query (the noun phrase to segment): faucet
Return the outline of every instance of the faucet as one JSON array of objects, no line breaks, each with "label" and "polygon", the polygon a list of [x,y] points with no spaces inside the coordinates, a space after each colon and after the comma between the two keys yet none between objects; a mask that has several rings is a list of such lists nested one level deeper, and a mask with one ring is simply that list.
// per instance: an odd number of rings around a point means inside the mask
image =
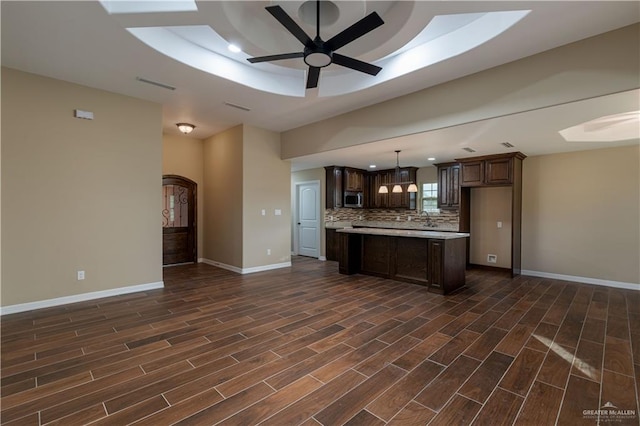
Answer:
[{"label": "faucet", "polygon": [[437,223],[436,225],[432,220],[430,216],[426,210],[422,210],[420,214],[421,218],[422,216],[426,216],[425,227],[437,227]]}]

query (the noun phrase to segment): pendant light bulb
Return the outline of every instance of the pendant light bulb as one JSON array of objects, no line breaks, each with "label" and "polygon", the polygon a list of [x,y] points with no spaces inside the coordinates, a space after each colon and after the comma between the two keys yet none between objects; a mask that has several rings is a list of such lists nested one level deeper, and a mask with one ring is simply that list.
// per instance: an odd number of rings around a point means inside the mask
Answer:
[{"label": "pendant light bulb", "polygon": [[417,193],[418,191],[417,185],[413,183],[411,184],[410,184],[407,190],[407,192],[412,193]]},{"label": "pendant light bulb", "polygon": [[393,186],[392,192],[395,193],[402,193],[402,189],[400,185],[397,184]]},{"label": "pendant light bulb", "polygon": [[381,185],[379,188],[378,193],[383,194],[384,194],[388,193],[388,189],[385,185]]}]

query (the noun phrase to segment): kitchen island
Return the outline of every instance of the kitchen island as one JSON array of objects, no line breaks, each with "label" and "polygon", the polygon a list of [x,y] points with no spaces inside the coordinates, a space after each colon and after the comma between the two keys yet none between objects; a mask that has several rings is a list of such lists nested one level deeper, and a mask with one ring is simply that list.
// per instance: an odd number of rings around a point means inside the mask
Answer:
[{"label": "kitchen island", "polygon": [[466,251],[466,240],[470,235],[466,233],[374,228],[344,228],[338,230],[340,248],[339,253],[339,272],[343,274],[354,274],[358,273],[425,285],[432,291],[442,294],[448,294],[465,285]]}]

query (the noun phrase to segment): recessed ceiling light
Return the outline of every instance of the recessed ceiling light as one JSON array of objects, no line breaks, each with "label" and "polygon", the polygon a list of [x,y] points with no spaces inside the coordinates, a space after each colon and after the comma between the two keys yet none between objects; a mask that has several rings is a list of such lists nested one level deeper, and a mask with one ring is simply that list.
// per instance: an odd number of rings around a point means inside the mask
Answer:
[{"label": "recessed ceiling light", "polygon": [[241,49],[237,46],[233,44],[229,44],[228,46],[228,50],[232,52],[237,53],[241,52]]},{"label": "recessed ceiling light", "polygon": [[428,161],[434,161],[437,159],[434,157],[430,157],[429,156]]},{"label": "recessed ceiling light", "polygon": [[471,153],[476,152],[476,150],[472,148],[468,147],[463,147],[465,148],[461,148],[464,150]]},{"label": "recessed ceiling light", "polygon": [[368,167],[373,169],[377,167],[377,166],[373,164]]}]

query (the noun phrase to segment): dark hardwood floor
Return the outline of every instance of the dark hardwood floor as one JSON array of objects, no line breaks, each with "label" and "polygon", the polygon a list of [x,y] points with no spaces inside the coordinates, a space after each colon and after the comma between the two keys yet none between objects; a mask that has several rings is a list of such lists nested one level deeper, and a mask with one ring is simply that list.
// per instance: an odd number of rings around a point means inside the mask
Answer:
[{"label": "dark hardwood floor", "polygon": [[494,272],[467,271],[467,287],[449,297],[428,293],[424,287],[371,277],[338,275],[336,263],[294,257],[293,267],[242,276],[204,264],[165,268],[165,288],[2,317],[1,424],[36,425],[47,424],[228,425],[467,425],[594,425],[599,423],[639,425],[638,400],[640,377],[640,292],[521,276],[512,279]]}]

